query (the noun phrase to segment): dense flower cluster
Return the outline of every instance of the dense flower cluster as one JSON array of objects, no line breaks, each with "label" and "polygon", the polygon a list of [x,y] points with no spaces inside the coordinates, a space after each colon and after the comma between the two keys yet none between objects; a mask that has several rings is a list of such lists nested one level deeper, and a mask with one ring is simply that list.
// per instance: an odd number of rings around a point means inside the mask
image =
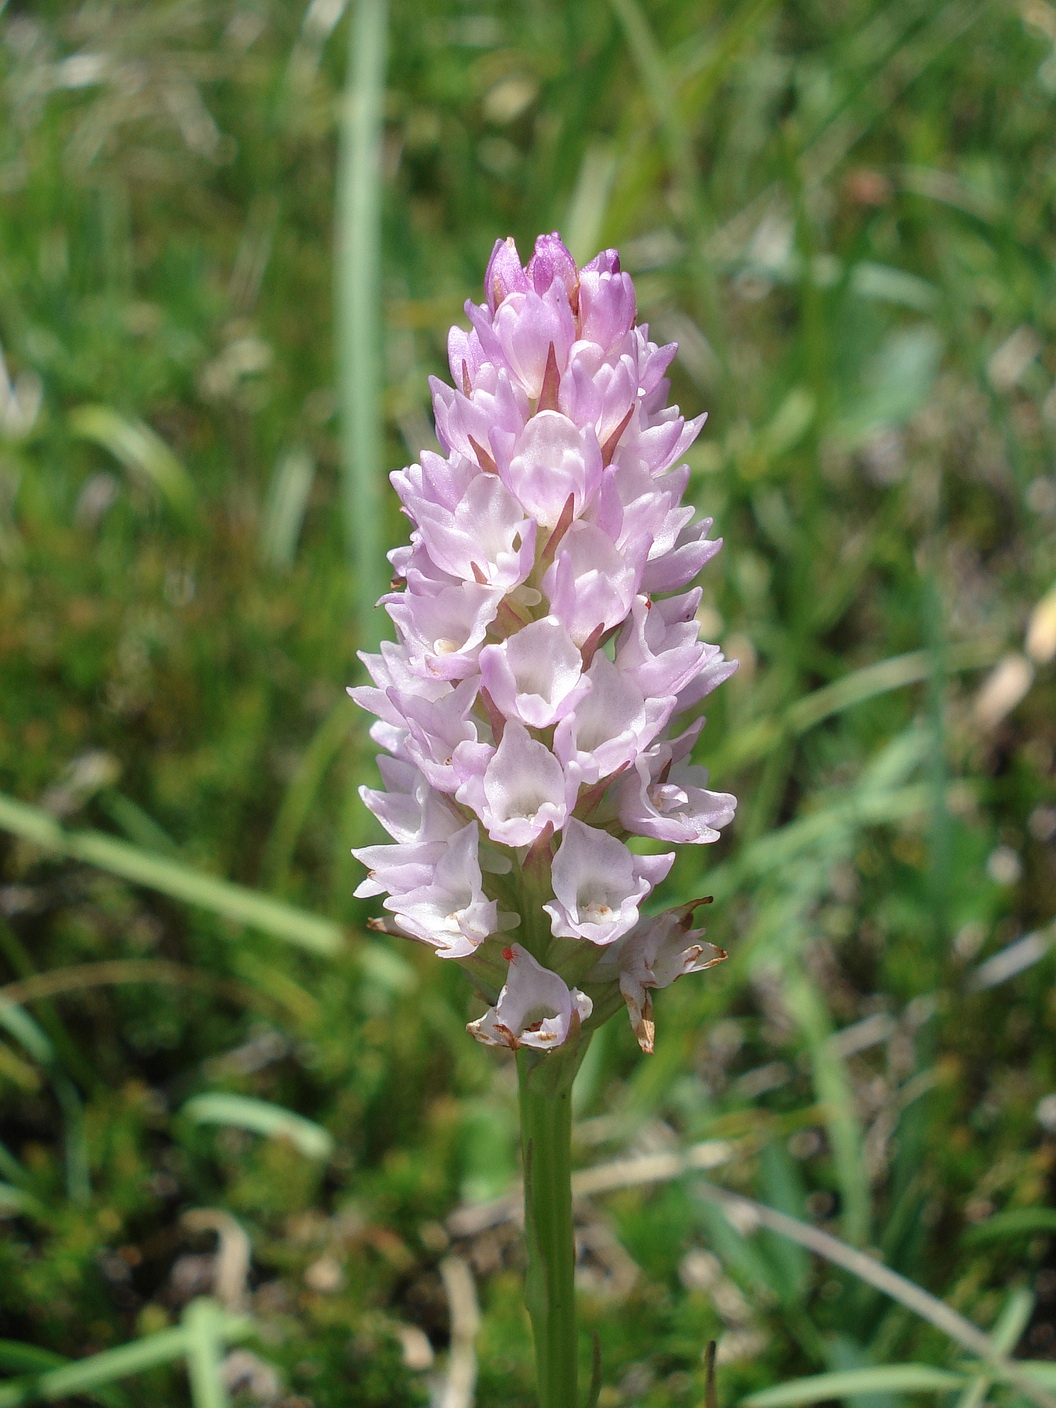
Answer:
[{"label": "dense flower cluster", "polygon": [[579,270],[558,235],[541,236],[525,268],[512,240],[496,243],[486,274],[486,303],[465,305],[472,331],[450,330],[449,357],[454,386],[431,384],[441,454],[429,453],[391,478],[413,527],[410,543],[389,555],[397,578],[384,602],[399,639],[363,659],[375,684],[351,692],[373,714],[385,790],[361,789],[365,801],[394,840],[355,852],[370,872],[356,894],[385,894],[392,928],[465,965],[494,1005],[469,1030],[486,1043],[553,1050],[623,995],[642,1046],[651,1050],[650,991],[722,958],[691,926],[693,906],[645,920],[640,909],[674,862],[674,851],[650,855],[627,847],[631,835],[673,844],[711,842],[734,814],[735,798],[708,790],[706,771],[688,760],[703,720],[685,723],[685,714],[733,671],[718,648],[698,639],[696,574],[721,545],[682,503],[689,470],[680,460],[702,426],[665,404],[673,345],[658,347],[637,324],[634,287],[610,249]]}]

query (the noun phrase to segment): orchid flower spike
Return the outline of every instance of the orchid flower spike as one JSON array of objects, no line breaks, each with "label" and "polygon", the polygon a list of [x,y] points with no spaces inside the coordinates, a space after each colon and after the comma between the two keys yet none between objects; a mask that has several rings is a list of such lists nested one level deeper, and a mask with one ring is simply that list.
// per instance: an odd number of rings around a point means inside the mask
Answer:
[{"label": "orchid flower spike", "polygon": [[385,927],[465,966],[492,1005],[468,1030],[484,1044],[551,1050],[578,1041],[581,1025],[605,1019],[623,1000],[643,1050],[653,1047],[652,991],[725,958],[691,928],[693,905],[645,919],[642,911],[676,853],[640,854],[626,844],[634,834],[670,845],[711,843],[734,815],[736,798],[713,790],[689,756],[703,721],[686,715],[736,668],[698,635],[696,575],[722,544],[682,501],[690,473],[682,458],[704,423],[666,404],[674,345],[657,346],[637,323],[634,287],[614,250],[604,251],[580,269],[557,234],[541,236],[524,267],[512,239],[497,242],[485,275],[485,302],[465,305],[471,329],[451,328],[448,347],[452,384],[431,383],[440,454],[430,453],[390,477],[412,526],[409,543],[390,554],[398,585],[383,599],[398,639],[363,659],[374,684],[349,691],[372,714],[384,787],[360,792],[393,840],[356,851],[369,872],[356,894],[385,896]]}]

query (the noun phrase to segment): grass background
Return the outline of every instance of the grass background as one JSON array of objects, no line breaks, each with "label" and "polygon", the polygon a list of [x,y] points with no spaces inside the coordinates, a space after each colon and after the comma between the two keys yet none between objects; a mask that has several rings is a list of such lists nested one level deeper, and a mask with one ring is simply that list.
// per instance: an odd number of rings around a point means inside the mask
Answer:
[{"label": "grass background", "polygon": [[[712,703],[699,755],[742,801],[728,838],[679,859],[665,901],[714,892],[709,934],[731,961],[661,996],[656,1057],[642,1060],[622,1020],[597,1040],[579,1087],[578,1163],[588,1168],[710,1141],[718,1182],[872,1252],[1031,1359],[1056,1359],[1056,1022],[1052,923],[1056,883],[1056,699],[1052,663],[1056,541],[1055,8],[1050,2],[536,0],[520,5],[393,2],[380,157],[381,250],[373,278],[368,224],[335,248],[335,188],[349,21],[339,0],[88,0],[0,6],[0,787],[9,799],[0,818],[1,1369],[20,1374],[166,1332],[226,1266],[228,1307],[249,1310],[260,1330],[239,1403],[407,1405],[427,1402],[449,1341],[451,1255],[470,1267],[481,1303],[478,1404],[532,1404],[517,1234],[506,1224],[459,1237],[452,1210],[508,1191],[517,1169],[512,1069],[464,1037],[471,1006],[462,975],[424,953],[367,935],[348,847],[373,835],[354,788],[371,774],[371,748],[343,690],[374,619],[346,525],[375,528],[384,547],[405,536],[390,493],[371,526],[349,512],[338,410],[352,403],[353,473],[376,484],[431,442],[426,382],[498,236],[561,229],[579,259],[618,245],[655,336],[680,341],[674,398],[711,419],[692,453],[691,496],[728,542],[705,576],[704,632],[742,662]],[[704,1401],[703,1344],[718,1338],[722,1402],[806,1374],[912,1361],[948,1368],[964,1355],[931,1324],[794,1243],[725,1216],[690,1177],[602,1193],[582,1204],[583,1319],[603,1346],[602,1407],[679,1408]],[[104,1402],[222,1403],[207,1353],[188,1383],[177,1356],[101,1393]],[[382,333],[334,321],[339,269],[380,299]],[[297,908],[289,911],[198,877],[224,878]],[[896,1408],[906,1395],[880,1385],[866,1408]]]}]

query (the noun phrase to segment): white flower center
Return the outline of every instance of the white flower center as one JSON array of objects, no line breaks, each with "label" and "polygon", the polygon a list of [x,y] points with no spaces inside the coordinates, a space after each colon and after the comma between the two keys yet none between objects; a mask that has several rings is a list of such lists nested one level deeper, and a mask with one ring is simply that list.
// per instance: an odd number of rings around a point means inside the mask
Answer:
[{"label": "white flower center", "polygon": [[609,904],[603,899],[596,898],[586,901],[580,900],[577,906],[581,922],[597,923],[607,921],[612,917],[613,911]]},{"label": "white flower center", "polygon": [[689,801],[687,793],[681,788],[673,784],[668,783],[655,785],[649,789],[649,795],[654,807],[659,814],[670,815],[687,806]]},{"label": "white flower center", "polygon": [[532,1030],[538,1030],[546,1020],[552,1020],[558,1017],[559,1013],[551,1007],[543,1004],[537,1004],[525,1012],[521,1024],[521,1030],[525,1031]]}]

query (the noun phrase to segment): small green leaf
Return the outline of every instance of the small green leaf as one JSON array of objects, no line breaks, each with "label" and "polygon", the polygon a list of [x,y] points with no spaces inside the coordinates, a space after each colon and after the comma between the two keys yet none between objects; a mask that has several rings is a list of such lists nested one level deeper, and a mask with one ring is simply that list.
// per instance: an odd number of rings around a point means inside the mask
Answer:
[{"label": "small green leaf", "polygon": [[[190,1354],[189,1329],[186,1323],[98,1354],[45,1369],[43,1358],[39,1362],[40,1371],[0,1384],[0,1408],[18,1408],[18,1405],[64,1399],[77,1395],[93,1394],[119,1380],[176,1360]],[[223,1312],[217,1307],[211,1329],[226,1342],[243,1340],[253,1333],[253,1322],[246,1317]],[[10,1341],[0,1341],[0,1363],[27,1367],[27,1356],[16,1353],[26,1348]]]},{"label": "small green leaf", "polygon": [[[1056,1389],[1056,1362],[1050,1361],[1018,1361],[1017,1366],[1025,1375],[1045,1388]],[[999,1370],[995,1377],[1000,1378],[1005,1377]]]},{"label": "small green leaf", "polygon": [[[992,1341],[1001,1354],[1011,1354],[1030,1321],[1036,1301],[1035,1296],[1023,1287],[1018,1287],[1012,1291],[991,1333]],[[992,1384],[994,1376],[990,1365],[981,1365],[955,1404],[955,1408],[981,1408]]]},{"label": "small green leaf", "polygon": [[938,372],[942,346],[938,332],[930,323],[892,332],[865,367],[858,394],[834,427],[837,438],[852,448],[859,446],[880,429],[906,425],[927,400]]},{"label": "small green leaf", "polygon": [[0,1408],[13,1408],[17,1405],[67,1398],[74,1395],[87,1394],[125,1377],[139,1373],[182,1357],[185,1351],[186,1331],[180,1327],[167,1330],[99,1354],[71,1362],[45,1372],[0,1385]]},{"label": "small green leaf", "polygon": [[851,273],[850,284],[853,291],[861,297],[884,301],[908,307],[924,313],[932,312],[939,302],[939,290],[934,284],[904,270],[870,261],[864,261],[855,265]]},{"label": "small green leaf", "polygon": [[[1056,1361],[1015,1360],[1015,1368],[1025,1378],[1032,1380],[1043,1388],[1056,1390]],[[986,1365],[987,1371],[995,1382],[1010,1382],[1010,1375],[1000,1366]]]},{"label": "small green leaf", "polygon": [[304,1156],[323,1160],[328,1158],[334,1147],[333,1137],[322,1126],[280,1106],[253,1098],[216,1091],[194,1097],[183,1106],[182,1113],[195,1122],[230,1126],[277,1138],[287,1138]]},{"label": "small green leaf", "polygon": [[15,1214],[25,1211],[28,1205],[37,1201],[25,1191],[5,1182],[0,1182],[0,1217],[9,1214]]}]

